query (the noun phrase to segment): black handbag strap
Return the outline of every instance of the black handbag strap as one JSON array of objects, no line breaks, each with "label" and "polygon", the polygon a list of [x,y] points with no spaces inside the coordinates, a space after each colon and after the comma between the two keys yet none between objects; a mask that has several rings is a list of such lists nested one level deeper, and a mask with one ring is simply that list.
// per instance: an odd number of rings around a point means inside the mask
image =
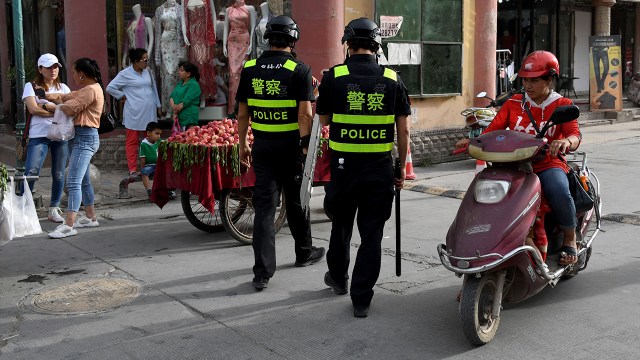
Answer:
[{"label": "black handbag strap", "polygon": [[524,108],[529,118],[530,122],[538,134],[539,132],[540,134],[540,130],[531,112],[527,101],[525,101],[524,106]]},{"label": "black handbag strap", "polygon": [[25,113],[26,118],[25,123],[25,127],[23,131],[22,138],[23,141],[26,141],[28,138],[31,120],[32,116],[28,110],[27,108],[27,110]]},{"label": "black handbag strap", "polygon": [[[25,107],[25,127],[23,131],[22,138],[23,141],[26,141],[28,139],[28,135],[29,133],[32,114],[29,112],[28,107]],[[34,89],[35,91],[36,84],[32,81],[31,80],[32,89]]]}]

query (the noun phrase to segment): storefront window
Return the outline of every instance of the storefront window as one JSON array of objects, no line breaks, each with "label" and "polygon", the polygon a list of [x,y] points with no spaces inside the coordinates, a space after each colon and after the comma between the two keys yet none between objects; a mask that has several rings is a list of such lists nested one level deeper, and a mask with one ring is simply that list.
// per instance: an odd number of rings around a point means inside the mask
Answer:
[{"label": "storefront window", "polygon": [[[234,113],[235,95],[233,89],[237,84],[244,60],[256,57],[268,47],[262,36],[267,21],[274,16],[291,14],[291,0],[107,0],[107,35],[109,66],[109,76],[112,80],[122,69],[128,66],[128,50],[132,48],[141,48],[152,49],[149,53],[149,68],[154,74],[163,109],[167,112],[170,95],[177,82],[177,73],[179,61],[188,61],[197,66],[200,73],[200,86],[203,94],[202,99],[203,106],[218,106],[225,107],[224,115]],[[227,8],[230,19],[229,33],[240,34],[229,41],[226,56],[224,51],[223,40]],[[246,42],[244,35],[251,44],[251,49],[241,50]],[[253,19],[254,27],[250,27]]]},{"label": "storefront window", "polygon": [[634,59],[633,52],[636,21],[635,8],[635,4],[619,3],[613,8],[611,14],[611,35],[621,35],[622,39],[622,53],[623,61],[622,65],[623,87],[623,91],[626,91],[630,82],[634,67],[633,63]]},{"label": "storefront window", "polygon": [[[390,66],[399,71],[411,95],[448,95],[461,93],[462,85],[462,0],[409,0],[405,1],[389,0],[376,0],[376,19],[383,30],[383,50]],[[397,32],[389,29],[398,28]]]}]

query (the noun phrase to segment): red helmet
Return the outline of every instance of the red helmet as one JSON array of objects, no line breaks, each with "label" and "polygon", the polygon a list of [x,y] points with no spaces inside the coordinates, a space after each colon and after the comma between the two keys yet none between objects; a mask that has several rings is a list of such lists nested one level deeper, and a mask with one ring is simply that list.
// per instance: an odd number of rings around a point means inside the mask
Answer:
[{"label": "red helmet", "polygon": [[531,78],[543,76],[558,76],[560,71],[559,68],[559,63],[555,55],[551,52],[539,50],[540,51],[535,51],[528,55],[523,62],[518,74],[519,77],[527,78]]}]

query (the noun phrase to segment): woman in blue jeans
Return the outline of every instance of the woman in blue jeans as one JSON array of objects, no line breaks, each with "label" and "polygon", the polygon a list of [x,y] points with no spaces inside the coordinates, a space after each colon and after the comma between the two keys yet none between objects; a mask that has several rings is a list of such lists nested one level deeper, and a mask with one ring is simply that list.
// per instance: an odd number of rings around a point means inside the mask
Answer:
[{"label": "woman in blue jeans", "polygon": [[[64,221],[59,205],[61,200],[64,184],[64,175],[68,154],[68,141],[52,141],[47,138],[48,131],[51,125],[56,105],[45,99],[45,94],[66,94],[71,91],[67,86],[59,81],[59,70],[62,66],[55,55],[49,54],[43,54],[38,60],[38,73],[33,81],[25,84],[22,98],[31,117],[28,132],[29,140],[25,165],[25,175],[39,176],[47,154],[51,151],[51,166],[52,186],[48,217],[50,221],[60,223]],[[30,180],[29,185],[31,191],[35,191],[35,180]]]},{"label": "woman in blue jeans", "polygon": [[[89,169],[90,161],[99,148],[99,139],[97,130],[99,126],[104,104],[104,91],[101,78],[101,74],[96,61],[88,58],[82,58],[74,62],[73,75],[74,80],[82,89],[65,95],[55,94],[47,95],[47,99],[59,104],[61,103],[60,108],[66,115],[73,116],[75,128],[75,137],[70,141],[71,147],[71,153],[69,157],[69,170],[66,181],[69,194],[68,206],[65,221],[48,235],[52,238],[62,238],[78,234],[76,228],[99,226],[95,212],[93,187],[90,181],[90,173]],[[77,216],[82,201],[84,205],[86,214]]]}]

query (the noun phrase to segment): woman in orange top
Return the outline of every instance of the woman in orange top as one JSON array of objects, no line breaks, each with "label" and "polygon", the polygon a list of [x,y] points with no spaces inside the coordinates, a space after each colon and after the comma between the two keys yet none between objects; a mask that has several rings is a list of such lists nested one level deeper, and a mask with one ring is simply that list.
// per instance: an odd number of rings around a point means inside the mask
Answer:
[{"label": "woman in orange top", "polygon": [[[90,178],[90,173],[89,169],[90,161],[99,148],[98,130],[105,99],[100,70],[96,61],[88,58],[81,58],[74,63],[73,72],[73,78],[76,84],[82,86],[80,90],[63,95],[56,94],[48,95],[47,99],[61,105],[59,109],[69,116],[73,116],[75,127],[75,135],[71,141],[71,153],[69,157],[69,168],[66,181],[69,198],[65,222],[64,222],[48,235],[53,238],[62,238],[78,234],[75,228],[99,226],[94,209],[94,193]],[[84,203],[86,215],[81,215],[76,219],[81,202]]]}]

